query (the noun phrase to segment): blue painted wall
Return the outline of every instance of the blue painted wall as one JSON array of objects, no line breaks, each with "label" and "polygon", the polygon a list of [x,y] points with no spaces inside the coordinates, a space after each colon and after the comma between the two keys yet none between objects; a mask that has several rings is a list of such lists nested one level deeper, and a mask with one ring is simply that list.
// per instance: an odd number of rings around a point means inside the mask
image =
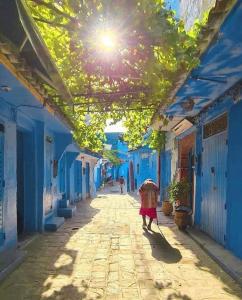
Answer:
[{"label": "blue painted wall", "polygon": [[195,207],[195,225],[200,226],[201,222],[201,203],[202,199],[201,186],[202,148],[202,125],[206,122],[217,116],[221,115],[221,113],[228,112],[228,145],[227,168],[227,194],[226,198],[227,216],[227,222],[225,246],[233,252],[238,257],[242,258],[242,238],[240,232],[242,227],[241,208],[242,200],[241,202],[242,188],[241,184],[242,180],[242,167],[240,163],[242,150],[242,141],[239,137],[242,130],[242,121],[241,117],[242,111],[242,101],[234,105],[232,103],[232,99],[224,98],[224,100],[216,103],[205,113],[200,116],[200,121],[197,127],[196,150],[196,163],[195,167],[196,175],[196,184]]},{"label": "blue painted wall", "polygon": [[96,165],[94,169],[94,181],[96,188],[96,190],[99,190],[101,188],[102,184],[102,165],[101,160],[99,160]]},{"label": "blue painted wall", "polygon": [[236,255],[242,258],[242,236],[241,232],[242,226],[242,167],[241,159],[242,155],[242,141],[241,137],[242,127],[242,101],[232,107],[229,114],[229,123],[228,146],[228,168],[227,197],[227,213],[228,211],[227,220],[227,247],[233,251]]},{"label": "blue painted wall", "polygon": [[202,197],[201,184],[202,156],[202,126],[198,124],[197,129],[196,136],[195,155],[195,172],[196,176],[195,181],[195,208],[194,221],[195,225],[200,226],[201,220],[201,205]]},{"label": "blue painted wall", "polygon": [[115,151],[117,156],[120,160],[121,161],[120,165],[116,166],[113,167],[111,171],[112,178],[117,181],[123,175],[126,183],[128,180],[128,170],[129,166],[128,153],[128,147],[126,143],[122,140],[122,133],[116,132],[112,132],[114,133],[106,133],[106,136],[107,140],[105,143],[112,145],[112,150],[114,150]]},{"label": "blue painted wall", "polygon": [[162,151],[160,157],[161,170],[160,183],[160,197],[161,201],[166,200],[168,197],[167,189],[171,181],[171,151],[169,150],[167,151]]},{"label": "blue painted wall", "polygon": [[[53,171],[54,160],[59,160],[68,144],[72,143],[72,137],[70,131],[57,117],[52,115],[45,109],[40,107],[40,103],[4,66],[0,64],[0,77],[3,79],[2,83],[11,87],[10,93],[0,93],[0,123],[4,128],[4,132],[0,134],[0,146],[3,150],[3,159],[2,170],[0,170],[0,184],[5,183],[0,192],[0,210],[3,215],[3,226],[0,226],[0,253],[4,253],[16,248],[18,239],[17,230],[17,223],[18,215],[21,215],[21,222],[19,222],[19,229],[21,224],[21,231],[24,233],[43,231],[47,212],[54,216],[57,216],[57,210],[58,202],[61,197],[59,187],[60,178],[54,176]],[[47,136],[51,141],[47,148],[46,141]],[[31,105],[18,108],[17,109],[16,105]],[[19,183],[19,189],[17,189],[17,183]],[[62,188],[66,191],[67,186]],[[38,107],[38,109],[32,107],[34,106]],[[19,175],[17,178],[17,171]]]},{"label": "blue painted wall", "polygon": [[[155,182],[158,184],[157,179],[158,181],[158,152],[154,151],[147,146],[145,146],[136,150],[130,151],[129,156],[129,162],[133,161],[132,162],[134,167],[134,175],[135,189],[138,189],[141,184],[147,179],[150,178]],[[129,183],[130,185],[131,178],[129,178]]]}]

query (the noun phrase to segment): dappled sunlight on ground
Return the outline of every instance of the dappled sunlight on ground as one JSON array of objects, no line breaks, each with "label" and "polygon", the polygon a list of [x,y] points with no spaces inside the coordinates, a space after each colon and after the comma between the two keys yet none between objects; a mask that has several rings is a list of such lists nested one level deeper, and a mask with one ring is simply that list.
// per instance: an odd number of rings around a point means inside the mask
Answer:
[{"label": "dappled sunlight on ground", "polygon": [[242,299],[242,294],[240,289],[226,273],[200,249],[190,237],[177,229],[170,218],[159,217],[161,233],[156,224],[153,224],[152,231],[142,230],[142,221],[138,213],[139,204],[136,195],[121,195],[116,189],[102,191],[96,199],[81,202],[78,206],[75,217],[67,221],[57,233],[45,233],[28,246],[28,256],[24,263],[9,276],[0,286],[0,299],[7,300],[43,300],[118,299],[165,299],[169,300],[176,299],[190,300],[209,299]]}]

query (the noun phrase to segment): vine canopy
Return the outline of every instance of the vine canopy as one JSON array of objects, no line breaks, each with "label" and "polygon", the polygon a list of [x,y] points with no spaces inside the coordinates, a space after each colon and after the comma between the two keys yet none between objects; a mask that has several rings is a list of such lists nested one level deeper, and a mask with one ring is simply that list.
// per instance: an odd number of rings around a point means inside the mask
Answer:
[{"label": "vine canopy", "polygon": [[[185,31],[183,21],[175,19],[173,11],[165,10],[163,0],[55,0],[26,0],[26,3],[55,62],[65,83],[68,87],[73,97],[73,105],[69,106],[64,103],[59,95],[53,90],[53,100],[72,121],[75,125],[75,137],[80,145],[95,151],[101,150],[104,137],[104,129],[109,118],[115,121],[123,120],[127,130],[124,137],[129,144],[130,149],[139,146],[143,140],[143,136],[150,124],[152,116],[161,102],[165,105],[169,100],[167,96],[179,74],[192,69],[198,62],[196,50],[196,37],[199,30],[199,25],[190,34]],[[90,122],[86,122],[87,113],[90,117]]]}]

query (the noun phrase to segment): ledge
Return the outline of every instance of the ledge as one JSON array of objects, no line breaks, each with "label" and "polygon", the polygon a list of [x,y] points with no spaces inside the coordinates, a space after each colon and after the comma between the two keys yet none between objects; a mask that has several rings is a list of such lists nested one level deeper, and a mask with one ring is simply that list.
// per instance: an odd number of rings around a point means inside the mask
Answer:
[{"label": "ledge", "polygon": [[227,273],[237,282],[241,285],[242,285],[242,260],[236,257],[229,251],[220,245],[207,235],[199,230],[194,228],[190,228],[186,230],[188,231],[187,232],[192,239],[215,261],[220,265],[223,270]]}]

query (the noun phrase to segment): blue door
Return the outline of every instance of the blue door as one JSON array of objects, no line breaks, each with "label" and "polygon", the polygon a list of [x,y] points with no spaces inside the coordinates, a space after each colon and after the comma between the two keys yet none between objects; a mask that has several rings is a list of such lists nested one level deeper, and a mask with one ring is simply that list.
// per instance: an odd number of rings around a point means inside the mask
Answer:
[{"label": "blue door", "polygon": [[90,164],[88,163],[86,163],[86,191],[87,197],[90,197]]},{"label": "blue door", "polygon": [[226,181],[227,153],[227,131],[203,139],[202,166],[202,192],[201,215],[201,229],[207,233],[218,242],[224,245],[226,240],[225,232],[226,234]]},{"label": "blue door", "polygon": [[45,214],[48,214],[52,209],[52,200],[53,202],[52,195],[52,142],[51,142],[48,140],[46,140],[46,155],[45,160],[46,158],[45,167],[45,202],[44,200],[45,208]]},{"label": "blue door", "polygon": [[81,196],[82,192],[82,162],[80,161],[75,161],[75,191],[79,197]]},{"label": "blue door", "polygon": [[4,236],[4,204],[3,206],[4,198],[4,131],[3,131],[4,129],[2,125],[0,125],[0,244],[2,243]]},{"label": "blue door", "polygon": [[167,189],[171,181],[171,151],[165,151],[161,153],[161,158],[160,156],[161,162],[161,174],[160,178],[161,182],[160,183],[161,201],[166,199],[168,197],[167,193]]}]

